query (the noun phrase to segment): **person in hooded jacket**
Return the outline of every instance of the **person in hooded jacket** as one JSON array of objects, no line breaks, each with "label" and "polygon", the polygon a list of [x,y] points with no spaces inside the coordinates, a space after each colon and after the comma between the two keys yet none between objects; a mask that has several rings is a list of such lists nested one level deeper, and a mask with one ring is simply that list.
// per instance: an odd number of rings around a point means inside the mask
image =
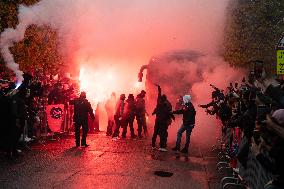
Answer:
[{"label": "person in hooded jacket", "polygon": [[159,151],[166,152],[168,132],[168,128],[171,123],[172,119],[174,120],[175,118],[172,113],[172,106],[170,102],[167,99],[166,95],[162,95],[161,92],[161,88],[158,84],[158,94],[157,103],[156,107],[153,112],[152,115],[156,115],[155,123],[154,128],[154,132],[152,138],[152,149],[156,149],[155,145],[158,134],[160,138],[160,146]]},{"label": "person in hooded jacket", "polygon": [[82,129],[83,133],[82,132],[81,146],[85,147],[90,146],[86,143],[86,139],[88,130],[88,113],[91,117],[93,121],[95,117],[93,110],[90,103],[86,98],[86,94],[85,92],[81,92],[80,97],[70,101],[70,104],[74,105],[74,115],[75,129],[75,133],[76,147],[79,147],[80,145],[80,129],[82,125]]},{"label": "person in hooded jacket", "polygon": [[173,114],[183,114],[183,122],[180,128],[177,133],[177,135],[176,146],[171,150],[176,151],[180,151],[180,146],[182,135],[185,130],[186,132],[186,141],[185,146],[181,151],[183,153],[188,153],[189,146],[191,133],[195,125],[195,120],[196,112],[194,107],[192,103],[191,102],[191,96],[189,95],[184,95],[183,98],[183,105],[182,109],[174,111],[173,110]]},{"label": "person in hooded jacket", "polygon": [[144,137],[146,137],[148,133],[147,132],[147,128],[146,115],[148,115],[146,110],[145,99],[146,91],[142,90],[137,96],[135,100],[136,113],[136,117],[138,128],[138,137],[141,138],[142,138],[142,128],[144,131]]},{"label": "person in hooded jacket", "polygon": [[134,96],[133,94],[129,94],[127,99],[126,102],[125,107],[125,111],[123,113],[123,119],[122,117],[123,123],[123,129],[122,138],[126,138],[127,129],[128,125],[129,125],[131,133],[131,138],[135,138],[136,136],[134,132],[133,124],[135,117],[135,101]]},{"label": "person in hooded jacket", "polygon": [[121,94],[120,97],[120,98],[116,105],[115,110],[114,118],[115,122],[115,127],[114,131],[112,135],[113,138],[118,138],[119,136],[119,130],[122,125],[122,117],[124,113],[125,105],[125,94]]}]

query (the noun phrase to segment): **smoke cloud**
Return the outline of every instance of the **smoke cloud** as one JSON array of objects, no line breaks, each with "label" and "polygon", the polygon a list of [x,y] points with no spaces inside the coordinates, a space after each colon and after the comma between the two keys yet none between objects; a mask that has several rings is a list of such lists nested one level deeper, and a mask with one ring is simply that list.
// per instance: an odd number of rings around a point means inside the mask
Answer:
[{"label": "smoke cloud", "polygon": [[[85,75],[85,86],[88,93],[100,100],[103,95],[108,96],[113,91],[128,93],[135,93],[134,86],[137,80],[137,76],[140,66],[148,64],[151,57],[175,50],[194,50],[198,54],[197,58],[181,62],[172,61],[162,65],[150,67],[148,71],[151,82],[158,82],[163,84],[163,90],[170,98],[174,106],[176,96],[189,92],[193,97],[195,105],[208,102],[212,90],[209,86],[210,82],[223,89],[229,81],[235,81],[240,78],[241,72],[231,69],[218,55],[219,47],[222,41],[226,9],[229,0],[180,0],[176,1],[168,0],[122,0],[118,1],[108,0],[52,0],[43,0],[33,6],[27,7],[23,5],[19,7],[19,25],[14,29],[6,29],[1,35],[0,42],[1,52],[9,68],[16,73],[18,80],[22,80],[22,74],[9,49],[14,43],[22,40],[28,26],[33,24],[40,26],[48,25],[57,31],[60,42],[59,50],[72,64],[87,71]],[[197,119],[197,129],[193,132],[194,140],[200,140],[201,135],[207,143],[213,140],[212,134],[216,121],[211,121],[213,130],[208,128],[208,118],[202,111],[198,110]],[[170,139],[174,140],[180,120],[177,120],[170,129]],[[157,67],[156,76],[150,76],[150,69]],[[163,82],[163,78],[169,76],[173,79],[170,83]],[[151,86],[149,90],[157,90]],[[103,84],[98,86],[98,82]]]},{"label": "smoke cloud", "polygon": [[[183,0],[178,1],[164,0],[151,1],[129,0],[116,1],[82,0],[78,1],[74,0],[55,0],[53,1],[43,0],[38,3],[29,7],[21,5],[19,8],[19,23],[15,29],[6,29],[1,35],[0,42],[1,52],[9,68],[14,70],[19,80],[22,80],[21,74],[22,74],[14,60],[12,55],[9,50],[13,43],[21,41],[24,37],[25,31],[29,25],[34,24],[39,26],[46,25],[50,26],[56,30],[61,40],[60,50],[68,59],[80,64],[79,60],[96,58],[96,60],[104,59],[110,65],[116,64],[116,61],[125,63],[118,66],[125,70],[136,71],[139,66],[146,63],[152,55],[174,49],[192,49],[204,51],[212,53],[216,52],[223,28],[224,11],[228,0],[204,0],[200,1],[196,0],[189,1]],[[91,65],[99,65],[103,63],[92,60]]]},{"label": "smoke cloud", "polygon": [[[192,101],[197,111],[196,120],[196,127],[193,133],[192,142],[197,143],[200,147],[208,149],[213,144],[216,142],[216,138],[219,133],[216,133],[217,129],[220,124],[214,116],[208,115],[205,113],[204,109],[198,107],[198,104],[208,104],[211,100],[211,94],[214,89],[209,84],[213,84],[220,89],[225,90],[229,83],[230,82],[240,82],[245,72],[244,70],[237,70],[230,67],[220,56],[205,55],[192,51],[173,51],[153,58],[154,61],[148,65],[147,79],[147,87],[149,94],[150,105],[149,109],[153,109],[155,105],[157,94],[157,87],[153,84],[157,83],[161,86],[163,94],[166,94],[174,109],[178,97],[187,94],[192,96]],[[169,129],[169,137],[168,141],[173,144],[176,139],[176,133],[182,123],[181,116],[177,116],[177,119],[171,125]]]}]

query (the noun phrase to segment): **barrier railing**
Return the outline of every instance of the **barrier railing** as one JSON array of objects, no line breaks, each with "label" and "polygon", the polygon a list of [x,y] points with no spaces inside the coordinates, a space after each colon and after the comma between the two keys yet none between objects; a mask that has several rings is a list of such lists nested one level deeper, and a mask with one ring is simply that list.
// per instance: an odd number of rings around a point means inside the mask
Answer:
[{"label": "barrier railing", "polygon": [[[234,128],[225,128],[225,133],[223,129],[222,135],[218,137],[218,142],[212,149],[213,151],[217,151],[217,156],[219,160],[216,166],[218,172],[220,177],[220,188],[225,189],[264,189],[265,184],[272,179],[272,174],[265,170],[257,160],[253,153],[249,150],[247,161],[247,165],[245,169],[237,159],[236,154],[232,154],[232,152],[236,153],[246,138],[244,137],[240,137],[237,142],[239,143],[238,149],[233,149],[237,147],[233,146],[236,141],[233,141],[238,133],[236,131]],[[235,164],[231,162],[238,162]],[[220,129],[219,127],[216,129]]]}]

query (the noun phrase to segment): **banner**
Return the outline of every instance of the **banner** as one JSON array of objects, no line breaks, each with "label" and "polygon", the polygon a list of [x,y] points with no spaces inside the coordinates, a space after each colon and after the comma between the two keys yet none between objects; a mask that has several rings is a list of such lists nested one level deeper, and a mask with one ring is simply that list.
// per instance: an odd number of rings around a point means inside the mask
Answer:
[{"label": "banner", "polygon": [[48,125],[51,130],[51,131],[56,132],[60,132],[61,130],[61,126],[64,119],[64,104],[58,104],[56,105],[48,105],[46,106],[46,110]]}]

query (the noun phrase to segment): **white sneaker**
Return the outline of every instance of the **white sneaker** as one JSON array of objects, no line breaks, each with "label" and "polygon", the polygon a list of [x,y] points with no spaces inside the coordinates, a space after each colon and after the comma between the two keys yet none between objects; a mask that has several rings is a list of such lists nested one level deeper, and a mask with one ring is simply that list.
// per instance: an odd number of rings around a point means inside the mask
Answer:
[{"label": "white sneaker", "polygon": [[23,152],[19,149],[17,149],[15,150],[19,153],[21,153]]},{"label": "white sneaker", "polygon": [[163,152],[167,152],[167,149],[165,148],[159,148],[159,151]]},{"label": "white sneaker", "polygon": [[152,147],[154,146],[150,147],[153,149],[151,150],[156,150],[156,147]]},{"label": "white sneaker", "polygon": [[239,174],[240,170],[239,172],[239,168],[233,168],[233,171],[238,174]]},{"label": "white sneaker", "polygon": [[27,137],[25,137],[25,142],[28,142],[32,140],[31,138]]},{"label": "white sneaker", "polygon": [[119,140],[121,138],[117,137],[113,137],[113,140]]}]

